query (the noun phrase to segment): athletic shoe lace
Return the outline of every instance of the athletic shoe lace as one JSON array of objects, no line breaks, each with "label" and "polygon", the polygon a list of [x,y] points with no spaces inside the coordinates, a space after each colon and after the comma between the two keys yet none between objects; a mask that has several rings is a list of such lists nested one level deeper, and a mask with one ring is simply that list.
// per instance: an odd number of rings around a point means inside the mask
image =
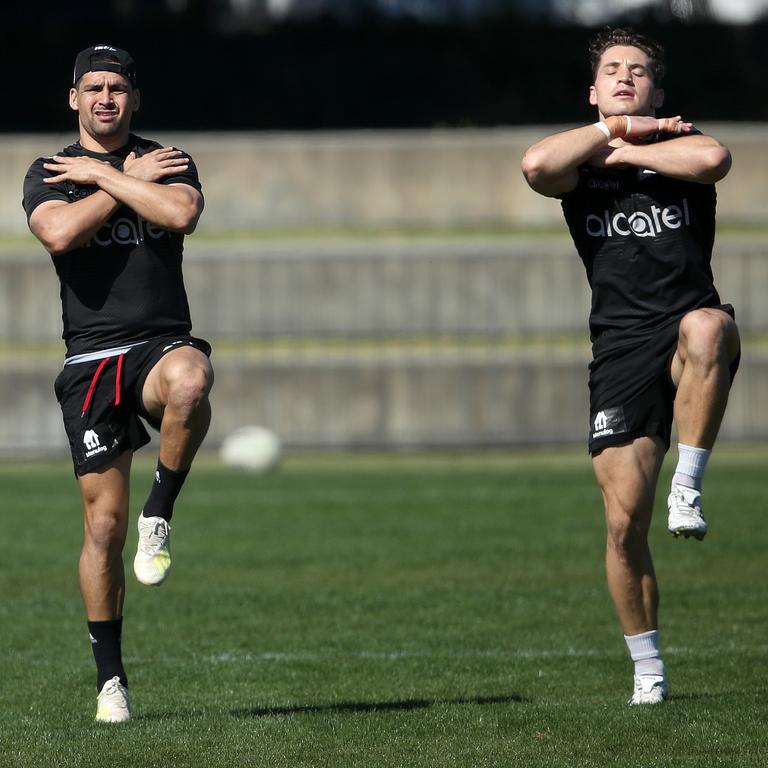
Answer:
[{"label": "athletic shoe lace", "polygon": [[150,556],[154,555],[161,550],[165,546],[170,528],[169,524],[164,519],[154,524],[153,529],[147,537],[141,537],[139,546],[142,552]]}]

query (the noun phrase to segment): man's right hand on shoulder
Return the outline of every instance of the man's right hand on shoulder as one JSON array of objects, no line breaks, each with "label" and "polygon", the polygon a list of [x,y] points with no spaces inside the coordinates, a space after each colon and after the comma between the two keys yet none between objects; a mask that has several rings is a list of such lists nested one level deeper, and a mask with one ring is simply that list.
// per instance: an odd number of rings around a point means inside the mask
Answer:
[{"label": "man's right hand on shoulder", "polygon": [[104,173],[113,168],[108,162],[85,156],[55,155],[43,163],[43,167],[55,175],[43,178],[44,184],[54,184],[66,181],[86,185],[98,185],[100,180]]}]

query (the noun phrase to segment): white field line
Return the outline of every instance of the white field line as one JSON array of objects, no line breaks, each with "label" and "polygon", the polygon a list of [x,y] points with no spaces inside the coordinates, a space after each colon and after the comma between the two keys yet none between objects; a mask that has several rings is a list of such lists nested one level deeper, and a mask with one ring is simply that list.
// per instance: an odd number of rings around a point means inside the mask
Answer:
[{"label": "white field line", "polygon": [[[347,660],[396,661],[414,659],[520,659],[541,660],[561,658],[609,658],[623,653],[623,649],[618,646],[616,651],[607,651],[587,648],[547,649],[523,649],[504,651],[433,652],[429,651],[388,651],[384,652],[368,651],[329,653],[301,652],[285,652],[241,653],[223,652],[215,654],[186,657],[165,655],[151,658],[136,656],[126,657],[126,662],[135,663],[147,662],[162,663],[200,663],[213,665],[226,664],[255,664],[312,662],[317,663]],[[738,652],[758,655],[768,653],[768,645],[744,646],[737,643],[705,647],[670,646],[663,649],[664,656],[689,656],[708,657]]]}]

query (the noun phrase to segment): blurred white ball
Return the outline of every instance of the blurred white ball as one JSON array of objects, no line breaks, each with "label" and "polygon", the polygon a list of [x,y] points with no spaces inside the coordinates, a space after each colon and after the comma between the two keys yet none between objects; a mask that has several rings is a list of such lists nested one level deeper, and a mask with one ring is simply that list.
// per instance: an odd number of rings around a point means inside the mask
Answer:
[{"label": "blurred white ball", "polygon": [[282,452],[281,443],[277,435],[267,428],[258,426],[244,426],[232,432],[223,440],[220,451],[220,459],[227,466],[258,472],[264,472],[275,468],[280,463]]}]

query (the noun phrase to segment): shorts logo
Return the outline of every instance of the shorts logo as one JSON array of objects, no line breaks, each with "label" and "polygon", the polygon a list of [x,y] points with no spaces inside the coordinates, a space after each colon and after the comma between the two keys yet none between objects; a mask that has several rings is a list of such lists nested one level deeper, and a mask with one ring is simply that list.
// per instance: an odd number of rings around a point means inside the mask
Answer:
[{"label": "shorts logo", "polygon": [[623,407],[618,406],[599,411],[594,417],[592,421],[592,431],[591,438],[594,439],[624,432],[626,432],[626,425],[624,416]]},{"label": "shorts logo", "polygon": [[90,429],[84,433],[83,442],[86,448],[86,458],[89,458],[99,453],[107,451],[107,446],[101,444],[98,434],[94,430]]},{"label": "shorts logo", "polygon": [[691,224],[690,212],[687,198],[683,198],[681,205],[670,205],[663,208],[653,204],[649,212],[641,211],[636,211],[628,215],[622,211],[617,212],[612,215],[610,211],[606,209],[599,214],[591,213],[586,216],[586,232],[590,237],[601,238],[620,236],[653,237],[662,233],[665,229],[674,230]]}]

